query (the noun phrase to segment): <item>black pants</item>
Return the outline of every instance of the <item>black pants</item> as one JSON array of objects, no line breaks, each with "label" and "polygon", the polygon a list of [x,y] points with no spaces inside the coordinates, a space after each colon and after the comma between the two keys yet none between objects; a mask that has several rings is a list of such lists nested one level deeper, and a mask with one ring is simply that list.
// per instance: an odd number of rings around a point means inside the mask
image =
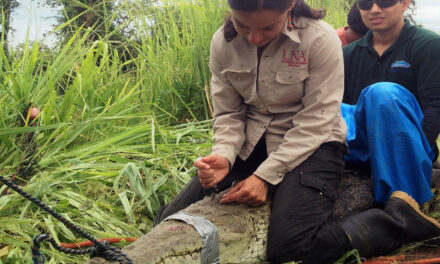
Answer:
[{"label": "black pants", "polygon": [[[269,227],[267,251],[269,262],[274,263],[281,263],[294,260],[309,264],[320,264],[331,263],[349,249],[348,242],[344,231],[335,223],[330,222],[331,211],[333,203],[337,197],[336,190],[342,175],[344,167],[344,156],[346,149],[342,143],[336,142],[329,142],[322,145],[305,161],[285,176],[282,182],[272,188],[272,208]],[[162,207],[154,220],[155,226],[166,217],[183,209],[213,192],[213,189],[203,189],[196,175],[175,198],[170,204]],[[265,144],[264,140],[260,140],[249,158],[244,161],[238,157],[230,173],[218,184],[219,191],[229,188],[234,181],[240,181],[249,177],[267,157]]]},{"label": "black pants", "polygon": [[306,160],[292,171],[285,175],[284,179],[276,186],[272,202],[272,208],[269,227],[267,252],[269,261],[273,263],[281,263],[289,261],[301,261],[308,264],[318,264],[332,263],[340,257],[349,249],[349,241],[343,229],[335,222],[331,222],[331,212],[333,204],[337,198],[337,187],[340,181],[344,168],[344,156],[346,149],[343,144],[336,142],[330,142],[322,145]]}]

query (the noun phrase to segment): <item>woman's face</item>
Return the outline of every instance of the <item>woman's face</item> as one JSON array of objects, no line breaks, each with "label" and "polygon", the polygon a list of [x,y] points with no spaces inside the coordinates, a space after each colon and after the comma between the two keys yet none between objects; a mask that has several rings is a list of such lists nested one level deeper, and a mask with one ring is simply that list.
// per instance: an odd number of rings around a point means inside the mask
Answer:
[{"label": "woman's face", "polygon": [[[282,31],[289,12],[290,8],[281,13],[278,11],[261,9],[257,11],[249,12],[240,11],[232,9],[231,11],[232,21],[237,32],[241,35],[248,39],[250,43],[258,47],[263,47],[278,36]],[[294,3],[292,0],[292,7]]]}]

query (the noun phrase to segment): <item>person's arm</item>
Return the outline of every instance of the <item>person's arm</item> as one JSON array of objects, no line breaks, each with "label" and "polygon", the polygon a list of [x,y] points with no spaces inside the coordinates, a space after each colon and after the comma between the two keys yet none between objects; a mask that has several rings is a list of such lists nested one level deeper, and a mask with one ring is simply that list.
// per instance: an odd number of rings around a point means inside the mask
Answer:
[{"label": "person's arm", "polygon": [[428,99],[424,100],[424,117],[422,125],[423,130],[430,145],[432,146],[435,144],[436,140],[440,133],[440,92],[433,95]]},{"label": "person's arm", "polygon": [[350,62],[349,57],[350,59],[349,53],[350,55],[351,48],[346,46],[343,48],[343,52],[344,72],[344,85],[343,102],[346,103],[350,104],[350,100],[349,96],[350,92],[348,89],[349,85],[349,77],[350,77],[348,73],[349,73],[348,69]]},{"label": "person's arm", "polygon": [[302,99],[303,109],[292,117],[293,128],[287,131],[284,137],[284,141],[275,151],[270,153],[268,157],[257,169],[254,174],[268,182],[275,185],[282,181],[284,175],[299,165],[311,155],[320,145],[328,140],[332,132],[332,129],[343,124],[342,118],[340,112],[340,106],[343,94],[344,84],[344,72],[342,51],[339,38],[333,31],[329,31],[326,35],[322,36],[315,41],[309,52],[309,75],[305,82],[305,93]]},{"label": "person's arm", "polygon": [[438,71],[440,67],[440,38],[436,38],[431,40],[420,48],[418,52],[415,53],[417,79],[418,85],[418,100],[424,114],[422,126],[429,143],[433,146],[440,132],[440,75]]},{"label": "person's arm", "polygon": [[214,113],[213,122],[213,137],[214,143],[212,149],[212,154],[217,154],[226,158],[232,166],[245,140],[245,126],[246,110],[247,108],[241,96],[234,88],[222,72],[222,65],[219,57],[223,54],[218,54],[219,49],[215,40],[219,37],[224,37],[217,34],[217,38],[214,38],[211,44],[210,67],[212,75],[211,82],[211,92],[212,96]]},{"label": "person's arm", "polygon": [[245,127],[246,107],[240,94],[236,91],[222,71],[223,69],[221,60],[218,54],[222,53],[220,45],[224,44],[222,31],[218,31],[214,36],[211,43],[210,60],[209,65],[212,73],[211,84],[211,92],[212,96],[214,113],[213,124],[213,137],[214,143],[210,155],[199,158],[194,162],[194,166],[198,168],[198,176],[203,188],[209,188],[213,187],[223,179],[229,172],[245,140],[245,135],[244,133]]}]

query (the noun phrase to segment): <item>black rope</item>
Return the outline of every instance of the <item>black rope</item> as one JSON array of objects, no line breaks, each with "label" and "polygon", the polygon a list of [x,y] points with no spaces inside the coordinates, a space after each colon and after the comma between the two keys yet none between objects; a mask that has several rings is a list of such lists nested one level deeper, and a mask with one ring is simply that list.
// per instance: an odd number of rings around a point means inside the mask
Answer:
[{"label": "black rope", "polygon": [[54,238],[53,238],[47,234],[42,234],[35,236],[33,240],[33,245],[31,250],[32,252],[32,256],[33,264],[37,264],[44,263],[44,258],[40,251],[40,242],[47,240],[52,244],[54,248],[61,252],[69,254],[87,254],[92,252],[94,248],[92,247],[82,250],[75,249],[65,248],[57,244],[57,243]]},{"label": "black rope", "polygon": [[44,263],[44,259],[40,252],[40,248],[39,243],[45,240],[47,240],[58,250],[64,253],[73,254],[85,254],[90,253],[92,257],[101,257],[110,261],[117,261],[122,264],[133,264],[132,260],[119,249],[110,245],[106,242],[100,242],[91,235],[58,213],[53,209],[39,200],[33,197],[17,185],[0,175],[0,181],[21,195],[47,212],[67,226],[67,227],[91,241],[95,245],[87,250],[69,249],[59,246],[53,238],[46,234],[42,234],[35,237],[32,249],[32,253],[34,264]]}]

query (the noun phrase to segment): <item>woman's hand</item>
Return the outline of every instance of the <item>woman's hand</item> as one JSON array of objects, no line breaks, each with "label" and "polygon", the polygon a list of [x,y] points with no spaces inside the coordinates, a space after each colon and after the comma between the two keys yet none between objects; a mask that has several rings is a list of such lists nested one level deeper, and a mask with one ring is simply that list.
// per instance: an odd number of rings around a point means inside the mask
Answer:
[{"label": "woman's hand", "polygon": [[234,186],[229,192],[224,195],[220,201],[220,203],[225,203],[236,202],[242,204],[246,204],[252,207],[256,207],[261,205],[265,203],[267,198],[268,188],[268,183],[255,175],[251,175],[251,176]]},{"label": "woman's hand", "polygon": [[224,157],[217,154],[212,154],[198,159],[194,162],[194,166],[198,168],[198,176],[203,188],[207,189],[212,187],[222,180],[228,174],[230,169],[229,166],[229,161]]}]

